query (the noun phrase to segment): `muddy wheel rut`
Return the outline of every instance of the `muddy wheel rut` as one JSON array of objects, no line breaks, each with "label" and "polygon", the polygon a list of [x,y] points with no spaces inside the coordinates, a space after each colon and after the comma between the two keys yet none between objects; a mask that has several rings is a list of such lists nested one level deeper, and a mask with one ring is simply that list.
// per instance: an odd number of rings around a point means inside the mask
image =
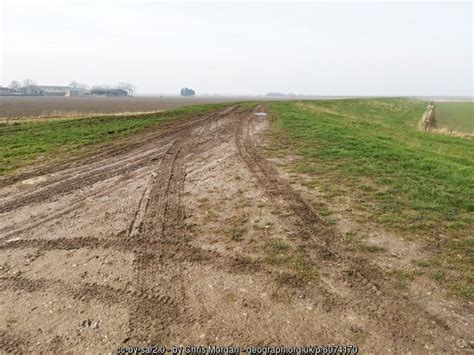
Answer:
[{"label": "muddy wheel rut", "polygon": [[[467,336],[460,328],[431,313],[409,297],[401,297],[382,270],[368,260],[354,257],[334,230],[323,222],[318,213],[278,172],[271,162],[263,157],[259,147],[270,118],[253,114],[266,110],[260,106],[251,111],[240,111],[234,106],[219,112],[168,125],[164,131],[148,133],[125,146],[43,176],[36,185],[7,185],[0,190],[0,250],[1,256],[0,350],[8,351],[39,351],[109,352],[123,345],[288,345],[335,343],[354,344],[370,352],[403,351],[460,351],[458,340]],[[293,253],[285,258],[270,251],[272,245]]]}]

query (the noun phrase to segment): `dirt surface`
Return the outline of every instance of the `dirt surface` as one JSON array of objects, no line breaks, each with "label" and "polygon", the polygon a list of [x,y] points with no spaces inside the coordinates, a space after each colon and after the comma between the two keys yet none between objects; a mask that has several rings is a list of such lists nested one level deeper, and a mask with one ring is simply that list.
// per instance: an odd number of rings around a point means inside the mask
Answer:
[{"label": "dirt surface", "polygon": [[376,262],[353,254],[335,228],[324,223],[315,209],[260,152],[263,134],[269,122],[268,116],[254,114],[265,110],[260,106],[250,112],[242,112],[238,106],[215,113],[194,117],[138,137],[127,145],[87,159],[46,175],[35,176],[0,189],[0,349],[5,351],[84,352],[111,352],[120,346],[155,345],[219,345],[223,346],[353,344],[366,353],[410,352],[419,353],[468,352],[472,343],[472,304],[452,311],[458,316],[448,317],[437,311],[438,304],[420,302],[414,295],[394,288],[387,275]]}]

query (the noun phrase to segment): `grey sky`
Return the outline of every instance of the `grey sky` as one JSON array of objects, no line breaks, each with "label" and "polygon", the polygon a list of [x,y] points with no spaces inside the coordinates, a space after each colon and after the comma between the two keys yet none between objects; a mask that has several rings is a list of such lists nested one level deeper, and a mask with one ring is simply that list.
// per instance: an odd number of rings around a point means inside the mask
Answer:
[{"label": "grey sky", "polygon": [[182,86],[190,86],[199,93],[218,94],[262,94],[273,91],[320,95],[473,95],[472,2],[400,3],[346,3],[342,2],[324,3],[273,2],[248,3],[121,1],[37,1],[0,0],[3,4],[1,20],[1,61],[0,84],[6,85],[12,80],[33,79],[42,84],[67,84],[72,80],[92,84],[114,84],[123,80],[135,84],[139,93],[177,93]]}]

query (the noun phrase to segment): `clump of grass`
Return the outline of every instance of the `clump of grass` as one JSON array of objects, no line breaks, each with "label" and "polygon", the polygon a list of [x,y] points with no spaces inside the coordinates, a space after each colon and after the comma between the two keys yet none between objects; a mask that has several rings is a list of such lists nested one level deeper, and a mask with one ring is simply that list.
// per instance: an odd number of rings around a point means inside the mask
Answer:
[{"label": "clump of grass", "polygon": [[234,292],[229,291],[229,292],[224,293],[224,295],[223,297],[226,302],[231,303],[235,303],[237,299],[237,297]]},{"label": "clump of grass", "polygon": [[452,289],[453,289],[453,292],[459,296],[463,297],[467,299],[474,299],[474,287],[471,285],[455,284]]},{"label": "clump of grass", "polygon": [[447,278],[446,277],[445,273],[441,270],[437,270],[432,273],[432,278],[435,280],[439,281],[443,281]]},{"label": "clump of grass", "polygon": [[225,225],[228,226],[224,231],[224,235],[225,235],[232,241],[240,241],[247,232],[246,225],[248,221],[248,216],[241,214],[243,215],[234,216],[229,218],[225,221]]},{"label": "clump of grass", "polygon": [[395,287],[402,289],[408,288],[407,287],[409,282],[413,281],[414,280],[416,276],[416,272],[400,270],[394,270],[390,273],[393,279]]},{"label": "clump of grass", "polygon": [[282,241],[275,241],[271,243],[271,245],[272,249],[277,250],[287,250],[289,249],[289,245],[286,242]]},{"label": "clump of grass", "polygon": [[329,225],[333,225],[337,224],[337,220],[333,217],[332,212],[331,210],[326,207],[327,206],[321,205],[318,211],[321,217],[324,222]]},{"label": "clump of grass", "polygon": [[317,271],[302,250],[292,248],[288,243],[281,240],[273,240],[275,241],[268,242],[265,247],[266,254],[263,260],[266,263],[273,266],[280,267],[290,271],[292,275],[305,282],[311,281],[316,279],[318,275]]},{"label": "clump of grass", "polygon": [[231,240],[236,241],[240,241],[246,232],[246,230],[242,228],[231,228],[228,232],[230,236]]},{"label": "clump of grass", "polygon": [[428,260],[420,259],[415,259],[417,260],[412,260],[412,263],[417,266],[422,268],[426,268],[430,267],[431,264],[430,263]]}]

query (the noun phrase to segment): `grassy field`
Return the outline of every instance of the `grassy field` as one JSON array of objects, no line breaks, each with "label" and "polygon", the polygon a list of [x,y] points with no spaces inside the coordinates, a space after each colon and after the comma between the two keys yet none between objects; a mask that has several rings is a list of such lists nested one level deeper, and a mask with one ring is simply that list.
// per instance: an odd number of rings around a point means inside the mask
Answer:
[{"label": "grassy field", "polygon": [[435,115],[438,128],[444,128],[449,131],[453,130],[468,133],[474,133],[474,102],[470,101],[471,102],[435,102]]},{"label": "grassy field", "polygon": [[385,228],[394,230],[424,243],[437,255],[429,260],[412,262],[422,264],[433,273],[433,278],[440,280],[457,293],[469,298],[474,298],[474,239],[473,235],[474,207],[474,140],[422,132],[417,129],[418,122],[426,108],[426,103],[407,99],[352,99],[348,100],[287,102],[271,103],[270,110],[276,119],[270,138],[274,144],[270,153],[282,156],[295,154],[299,157],[289,164],[291,169],[309,175],[312,180],[306,185],[322,189],[330,202],[350,196],[360,214],[363,222],[375,222]]},{"label": "grassy field", "polygon": [[27,165],[36,162],[56,163],[80,156],[93,149],[122,137],[141,131],[147,128],[192,114],[203,113],[229,105],[224,103],[192,106],[164,112],[131,116],[118,116],[85,118],[59,121],[0,123],[0,176],[8,175]]}]

